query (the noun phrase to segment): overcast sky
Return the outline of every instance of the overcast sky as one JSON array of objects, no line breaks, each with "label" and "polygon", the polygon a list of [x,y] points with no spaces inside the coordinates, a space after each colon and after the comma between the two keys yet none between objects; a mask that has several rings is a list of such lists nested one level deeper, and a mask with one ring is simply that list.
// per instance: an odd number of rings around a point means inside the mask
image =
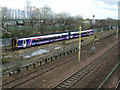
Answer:
[{"label": "overcast sky", "polygon": [[[52,9],[52,11],[56,13],[65,12],[70,13],[72,17],[73,16],[79,15],[82,16],[84,18],[92,18],[92,15],[95,15],[95,18],[100,19],[104,19],[108,17],[115,18],[113,19],[118,19],[118,1],[120,0],[28,0],[31,2],[31,6],[39,7],[48,6]],[[27,0],[0,0],[0,6],[5,6],[9,8],[18,9],[25,9]]]}]

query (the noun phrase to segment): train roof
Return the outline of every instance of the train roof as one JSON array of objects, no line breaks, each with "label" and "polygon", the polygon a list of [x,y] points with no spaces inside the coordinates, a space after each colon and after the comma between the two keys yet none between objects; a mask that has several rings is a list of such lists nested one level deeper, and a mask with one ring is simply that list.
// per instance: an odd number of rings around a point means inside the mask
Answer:
[{"label": "train roof", "polygon": [[18,39],[21,40],[32,39],[37,38],[46,38],[50,37],[48,38],[55,37],[65,35],[69,34],[67,32],[65,33],[59,33],[47,35],[43,35],[30,37],[26,38],[22,38]]},{"label": "train roof", "polygon": [[[85,30],[83,31],[82,29],[81,33],[83,33],[87,31],[94,31],[92,29],[90,30]],[[79,31],[72,31],[71,34],[75,34],[80,32]]]},{"label": "train roof", "polygon": [[[17,39],[22,40],[30,39],[37,38],[46,38],[51,37],[49,38],[54,37],[65,35],[69,33],[70,32],[73,34],[78,33],[80,32],[77,30],[73,30],[75,31],[62,32],[52,33],[45,34],[35,35],[23,37],[20,37]],[[81,32],[86,32],[86,30],[85,31],[82,30]],[[87,30],[88,31],[93,31],[91,30]]]}]

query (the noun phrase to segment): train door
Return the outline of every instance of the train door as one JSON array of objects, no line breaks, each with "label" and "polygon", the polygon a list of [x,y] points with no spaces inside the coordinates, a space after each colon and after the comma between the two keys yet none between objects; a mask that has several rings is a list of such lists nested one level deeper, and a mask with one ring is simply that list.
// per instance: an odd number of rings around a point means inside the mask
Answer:
[{"label": "train door", "polygon": [[69,32],[68,37],[70,40],[71,36],[71,33]]},{"label": "train door", "polygon": [[23,40],[23,48],[26,48],[26,40]]},{"label": "train door", "polygon": [[12,48],[13,50],[17,48],[17,42],[16,38],[12,38]]}]

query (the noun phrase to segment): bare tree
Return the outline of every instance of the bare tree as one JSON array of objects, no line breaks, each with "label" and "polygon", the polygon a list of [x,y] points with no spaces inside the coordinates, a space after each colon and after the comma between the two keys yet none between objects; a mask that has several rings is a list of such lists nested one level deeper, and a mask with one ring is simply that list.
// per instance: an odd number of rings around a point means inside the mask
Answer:
[{"label": "bare tree", "polygon": [[46,6],[45,5],[42,9],[41,7],[42,15],[43,20],[44,19],[48,19],[49,18],[49,14],[50,16],[52,12],[50,7]]}]

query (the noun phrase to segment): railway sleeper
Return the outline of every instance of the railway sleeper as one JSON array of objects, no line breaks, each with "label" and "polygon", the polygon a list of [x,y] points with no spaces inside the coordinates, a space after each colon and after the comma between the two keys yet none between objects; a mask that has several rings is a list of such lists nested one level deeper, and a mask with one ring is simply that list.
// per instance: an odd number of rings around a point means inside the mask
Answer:
[{"label": "railway sleeper", "polygon": [[75,75],[77,76],[73,75],[75,76],[71,77],[77,79],[81,77],[77,75]]},{"label": "railway sleeper", "polygon": [[69,80],[71,83],[75,81],[73,80],[75,79],[71,78]]},{"label": "railway sleeper", "polygon": [[69,83],[72,82],[68,80],[65,82]]},{"label": "railway sleeper", "polygon": [[70,78],[74,80],[75,81],[79,79],[75,77],[72,77]]},{"label": "railway sleeper", "polygon": [[75,75],[75,77],[79,77],[83,74],[81,73],[77,73],[77,75]]},{"label": "railway sleeper", "polygon": [[70,86],[70,84],[66,82],[63,82],[63,84]]},{"label": "railway sleeper", "polygon": [[62,88],[65,89],[69,88],[71,86],[67,84],[61,84]]},{"label": "railway sleeper", "polygon": [[65,89],[69,87],[68,86],[61,84],[59,85],[63,88],[61,89]]},{"label": "railway sleeper", "polygon": [[62,89],[62,87],[58,86],[54,89],[51,90]]}]

